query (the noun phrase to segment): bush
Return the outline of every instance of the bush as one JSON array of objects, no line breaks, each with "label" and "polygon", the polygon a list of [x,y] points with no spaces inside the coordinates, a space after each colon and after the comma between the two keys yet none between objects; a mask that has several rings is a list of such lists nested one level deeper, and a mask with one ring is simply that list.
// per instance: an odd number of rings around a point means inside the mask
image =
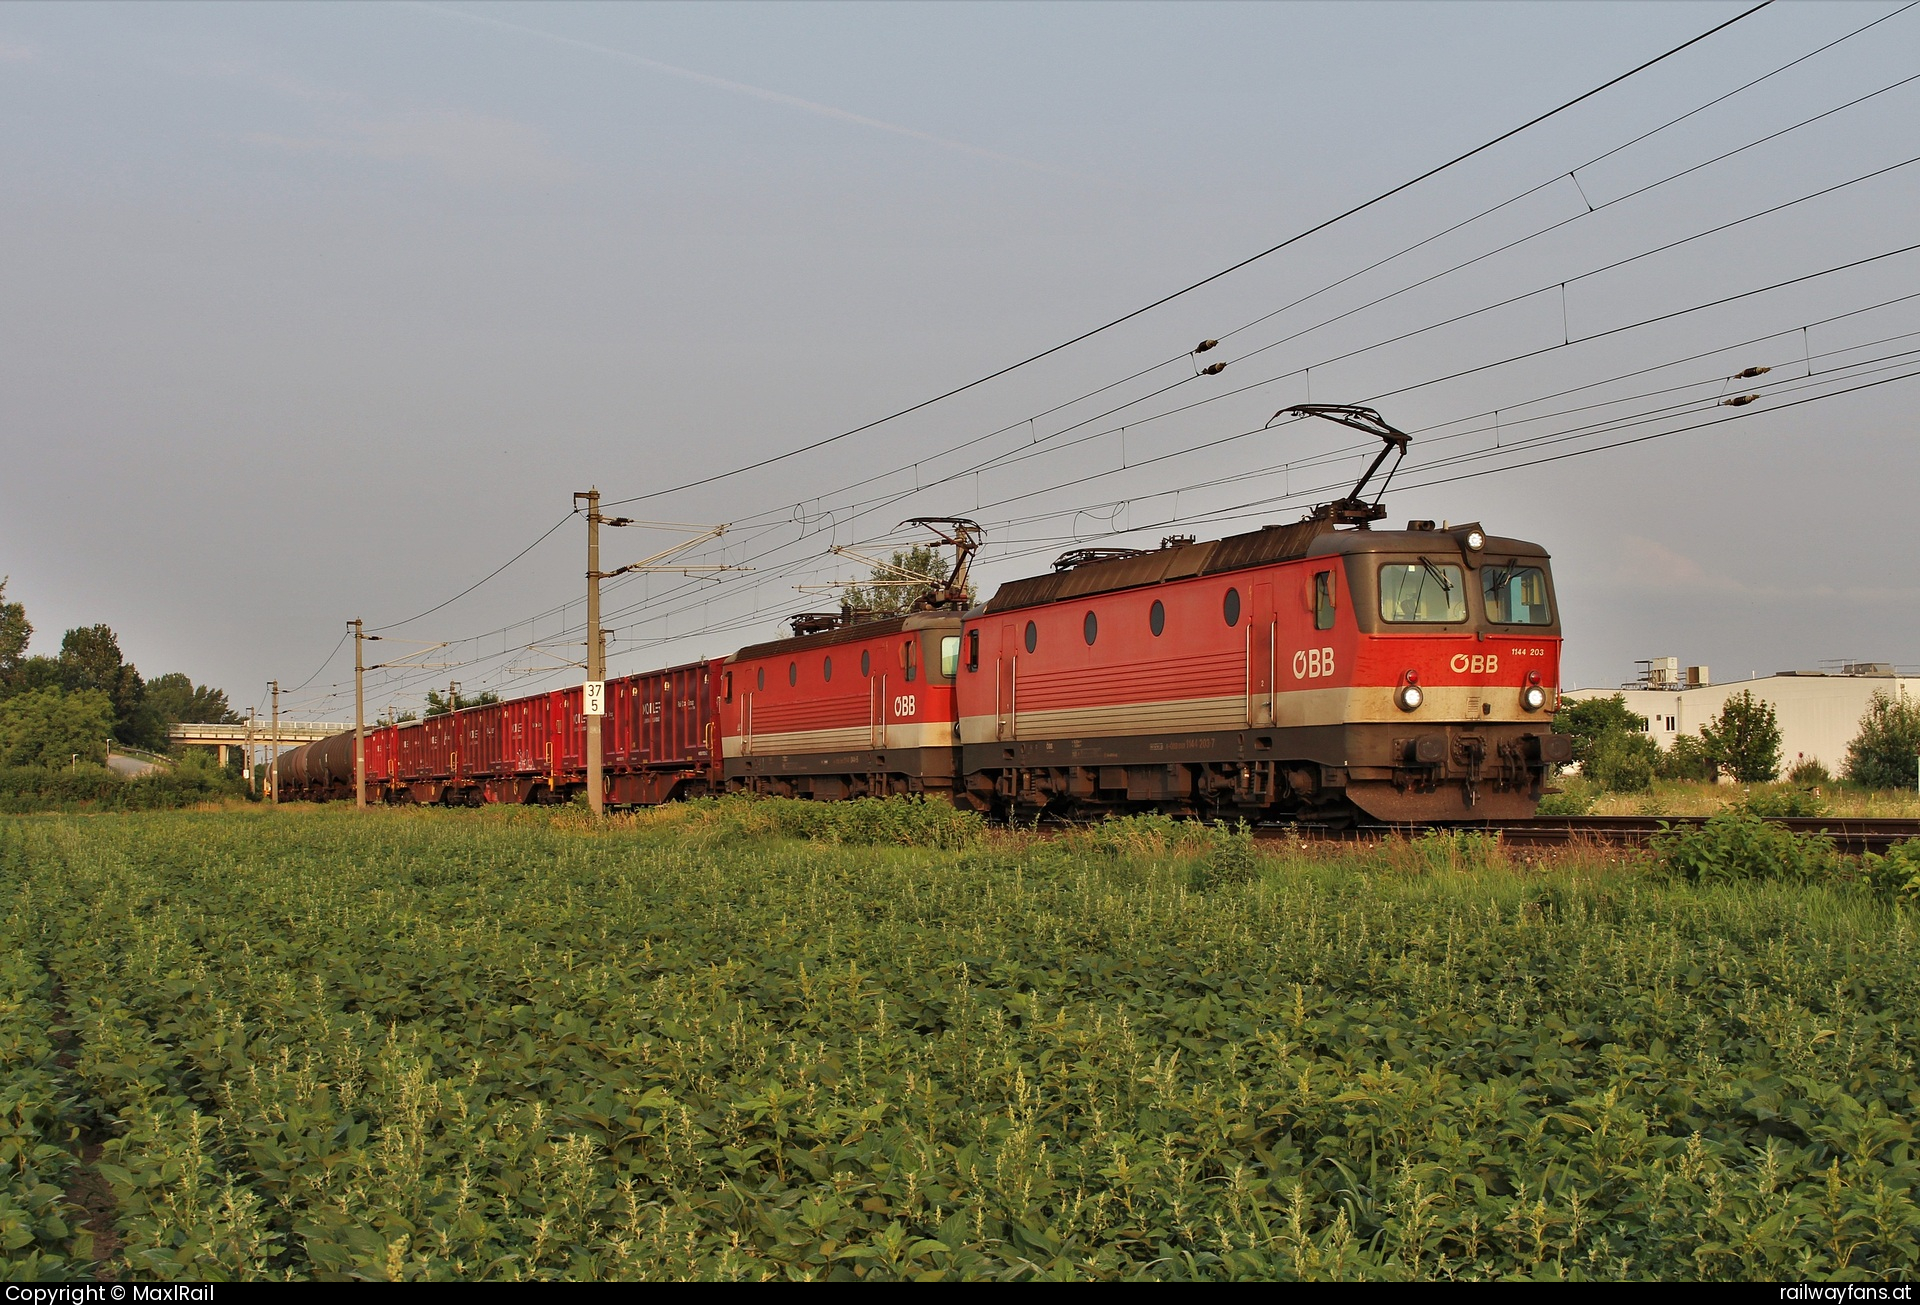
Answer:
[{"label": "bush", "polygon": [[1777,778],[1780,766],[1780,734],[1775,710],[1771,703],[1755,698],[1749,690],[1743,690],[1739,695],[1729,698],[1714,721],[1702,728],[1701,735],[1707,754],[1717,766],[1729,772],[1738,783],[1770,782]]},{"label": "bush", "polygon": [[151,810],[174,809],[223,798],[246,796],[244,782],[201,756],[187,756],[176,768],[156,770],[130,780],[98,764],[83,764],[76,767],[14,767],[0,770],[0,811],[13,812],[86,809],[103,810]]},{"label": "bush", "polygon": [[661,808],[642,819],[691,827],[705,844],[723,844],[768,837],[786,837],[830,844],[964,848],[978,843],[985,835],[985,822],[978,814],[958,809],[946,802],[904,797],[866,798],[842,802],[820,802],[734,794]]},{"label": "bush", "polygon": [[1697,782],[1713,782],[1718,778],[1716,765],[1708,752],[1703,740],[1697,735],[1683,734],[1677,736],[1669,748],[1660,753],[1656,766],[1656,773],[1660,779]]},{"label": "bush", "polygon": [[1651,787],[1659,757],[1657,745],[1645,734],[1611,729],[1591,742],[1583,772],[1600,788],[1620,792],[1643,792]]},{"label": "bush", "polygon": [[44,688],[15,695],[0,702],[0,767],[68,767],[74,755],[89,762],[101,762],[115,723],[113,705],[105,693],[95,690],[65,692],[56,688]]},{"label": "bush", "polygon": [[1792,788],[1773,788],[1753,791],[1746,797],[1744,805],[1755,814],[1764,817],[1815,817],[1828,814],[1830,806],[1823,798],[1809,791]]},{"label": "bush", "polygon": [[1839,865],[1830,840],[1821,835],[1801,836],[1768,822],[1745,806],[1728,808],[1697,827],[1670,829],[1664,823],[1652,846],[1657,861],[1667,873],[1693,883],[1719,883],[1758,880],[1809,881],[1831,873]]},{"label": "bush", "polygon": [[1595,804],[1599,790],[1590,782],[1578,776],[1563,779],[1561,791],[1545,793],[1538,806],[1537,814],[1544,816],[1575,816],[1588,814]]},{"label": "bush", "polygon": [[1572,761],[1584,770],[1594,746],[1603,737],[1616,732],[1627,734],[1644,733],[1647,727],[1647,719],[1628,710],[1623,694],[1615,694],[1610,697],[1566,701],[1552,720],[1552,731],[1572,736]]},{"label": "bush", "polygon": [[1884,855],[1868,854],[1862,858],[1862,869],[1867,880],[1874,888],[1891,895],[1911,898],[1920,897],[1920,840],[1909,840],[1891,846]]},{"label": "bush", "polygon": [[1848,779],[1867,788],[1898,789],[1914,787],[1918,778],[1916,766],[1920,761],[1920,705],[1903,692],[1897,698],[1876,689],[1860,722],[1860,732],[1849,745],[1844,770]]},{"label": "bush", "polygon": [[1822,787],[1833,784],[1833,777],[1826,767],[1817,759],[1809,758],[1798,762],[1788,773],[1789,782],[1802,787]]}]

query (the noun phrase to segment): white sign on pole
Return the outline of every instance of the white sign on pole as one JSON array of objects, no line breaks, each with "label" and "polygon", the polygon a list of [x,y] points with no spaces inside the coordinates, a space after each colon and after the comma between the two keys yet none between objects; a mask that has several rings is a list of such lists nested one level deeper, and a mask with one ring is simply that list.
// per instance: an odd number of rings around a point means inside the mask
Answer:
[{"label": "white sign on pole", "polygon": [[585,681],[584,686],[584,716],[604,716],[605,681]]}]

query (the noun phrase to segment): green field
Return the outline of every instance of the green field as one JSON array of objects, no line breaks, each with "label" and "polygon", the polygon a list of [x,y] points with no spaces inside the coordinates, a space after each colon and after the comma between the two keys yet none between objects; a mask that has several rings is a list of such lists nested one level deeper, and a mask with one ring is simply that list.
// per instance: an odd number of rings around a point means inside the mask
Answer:
[{"label": "green field", "polygon": [[[1363,852],[1261,851],[1229,835],[1175,837],[1152,823],[1052,840],[985,834],[965,819],[873,806],[837,814],[712,803],[598,829],[563,814],[311,811],[0,817],[5,932],[0,1232],[11,1277],[1270,1277],[1911,1278],[1920,1261],[1914,1142],[1920,977],[1914,910],[1851,885],[1669,884],[1642,864],[1590,858],[1527,868],[1468,838]],[[72,1201],[89,1195],[104,1213],[89,1237]]]}]

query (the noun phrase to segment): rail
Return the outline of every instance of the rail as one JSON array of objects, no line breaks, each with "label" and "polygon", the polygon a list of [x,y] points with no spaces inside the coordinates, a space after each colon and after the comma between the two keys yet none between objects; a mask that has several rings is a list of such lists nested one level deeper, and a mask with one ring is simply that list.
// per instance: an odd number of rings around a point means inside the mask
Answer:
[{"label": "rail", "polygon": [[[1510,847],[1590,846],[1643,847],[1662,832],[1696,828],[1706,823],[1707,816],[1553,816],[1446,826],[1463,832],[1492,833]],[[1819,817],[1766,817],[1766,821],[1796,834],[1829,836],[1836,850],[1845,854],[1882,853],[1893,844],[1920,838],[1920,819],[1823,816]],[[1422,834],[1440,825],[1364,826],[1336,829],[1303,825],[1261,826],[1255,835],[1264,839],[1336,839],[1352,841]]]}]

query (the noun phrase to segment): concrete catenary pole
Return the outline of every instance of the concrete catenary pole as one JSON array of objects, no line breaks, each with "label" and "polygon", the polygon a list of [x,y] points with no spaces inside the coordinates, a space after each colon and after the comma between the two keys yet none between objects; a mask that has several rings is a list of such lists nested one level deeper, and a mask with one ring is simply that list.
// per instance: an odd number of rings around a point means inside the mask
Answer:
[{"label": "concrete catenary pole", "polygon": [[271,682],[272,694],[272,753],[268,765],[268,784],[271,803],[277,806],[280,799],[280,793],[278,783],[278,764],[280,756],[279,708],[278,703],[280,688],[276,680]]},{"label": "concrete catenary pole", "polygon": [[[586,678],[589,684],[604,684],[604,663],[600,619],[600,590],[599,529],[602,519],[599,509],[600,493],[596,488],[575,496],[576,502],[583,497],[587,500],[587,663]],[[597,818],[604,813],[602,766],[602,717],[588,709],[585,719],[587,790],[590,809]],[[590,706],[583,690],[583,711]]]},{"label": "concrete catenary pole", "polygon": [[363,666],[363,620],[357,618],[351,622],[355,640],[355,717],[354,760],[356,807],[363,810],[366,805],[366,787]]},{"label": "concrete catenary pole", "polygon": [[256,780],[254,770],[256,753],[254,736],[255,726],[255,708],[249,707],[248,711],[245,756],[245,766],[248,791],[251,794],[256,792]]}]

